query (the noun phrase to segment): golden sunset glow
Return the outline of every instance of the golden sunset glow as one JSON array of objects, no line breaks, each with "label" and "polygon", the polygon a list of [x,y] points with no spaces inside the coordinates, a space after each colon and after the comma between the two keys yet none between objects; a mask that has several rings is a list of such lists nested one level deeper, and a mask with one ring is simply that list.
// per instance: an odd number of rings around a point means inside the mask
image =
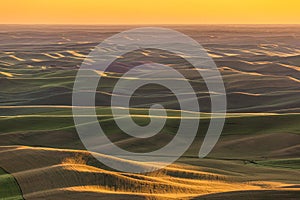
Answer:
[{"label": "golden sunset glow", "polygon": [[298,24],[300,21],[300,1],[296,0],[246,0],[242,1],[238,0],[155,0],[148,1],[132,0],[59,0],[5,0],[1,2],[0,23],[3,24]]}]

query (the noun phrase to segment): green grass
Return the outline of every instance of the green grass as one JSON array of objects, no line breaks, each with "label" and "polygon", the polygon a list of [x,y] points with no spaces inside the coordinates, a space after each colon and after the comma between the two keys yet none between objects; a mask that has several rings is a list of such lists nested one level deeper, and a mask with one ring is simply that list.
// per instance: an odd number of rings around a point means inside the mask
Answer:
[{"label": "green grass", "polygon": [[227,118],[223,131],[222,135],[232,135],[245,134],[243,135],[252,134],[256,134],[279,133],[289,133],[300,134],[300,128],[299,124],[300,116],[299,114],[283,114],[285,115],[253,116],[243,116],[231,118]]},{"label": "green grass", "polygon": [[0,169],[0,200],[23,200],[22,193],[20,188],[15,178],[11,175],[7,173],[1,168]]},{"label": "green grass", "polygon": [[55,130],[68,129],[71,125],[71,128],[74,128],[73,118],[71,117],[50,117],[44,116],[46,117],[14,117],[4,118],[0,119],[1,132],[4,133],[22,132],[39,131],[48,131]]},{"label": "green grass", "polygon": [[297,158],[293,159],[284,159],[274,160],[262,161],[258,161],[258,164],[265,166],[274,167],[287,168],[296,169],[300,169],[300,158]]},{"label": "green grass", "polygon": [[[74,125],[71,108],[2,108],[1,111],[2,115],[11,116],[9,117],[1,117],[0,119],[1,133],[19,132],[59,130],[74,130]],[[253,115],[253,116],[246,114],[228,114],[227,116],[222,135],[240,135],[278,133],[288,133],[299,134],[300,132],[299,122],[300,118],[300,114],[267,115]],[[102,121],[113,130],[116,125],[113,121],[109,107],[98,107],[96,111],[98,115],[98,119],[101,123]],[[132,119],[141,125],[145,125],[150,122],[148,116],[148,109],[131,109],[131,114],[137,115]],[[180,119],[180,111],[168,110],[167,113],[168,117],[172,117],[166,121],[172,121],[169,125],[174,128],[174,122],[178,127],[178,122]],[[210,121],[208,114],[201,114],[200,128],[207,127]],[[192,114],[193,118],[198,116],[196,114]]]}]

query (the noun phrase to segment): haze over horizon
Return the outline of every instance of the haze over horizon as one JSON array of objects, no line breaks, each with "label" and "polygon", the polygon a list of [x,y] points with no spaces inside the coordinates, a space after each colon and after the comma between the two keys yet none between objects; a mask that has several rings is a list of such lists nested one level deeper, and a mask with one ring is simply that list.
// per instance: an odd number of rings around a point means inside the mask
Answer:
[{"label": "haze over horizon", "polygon": [[300,2],[295,0],[277,1],[267,0],[263,1],[255,0],[246,0],[242,2],[235,0],[222,1],[222,0],[203,1],[191,0],[182,1],[178,0],[170,0],[162,1],[154,0],[150,2],[133,0],[126,2],[121,0],[101,1],[92,0],[88,1],[80,0],[67,0],[63,1],[55,0],[47,0],[43,1],[31,0],[26,1],[13,0],[2,2],[2,11],[0,14],[0,24],[100,24],[195,24],[299,24],[300,20],[300,16],[297,11],[300,6]]}]

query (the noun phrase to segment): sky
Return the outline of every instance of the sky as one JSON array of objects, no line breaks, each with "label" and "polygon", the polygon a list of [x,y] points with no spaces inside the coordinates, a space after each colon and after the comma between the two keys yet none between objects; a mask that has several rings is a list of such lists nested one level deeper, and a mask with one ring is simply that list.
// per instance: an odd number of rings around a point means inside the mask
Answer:
[{"label": "sky", "polygon": [[300,24],[300,0],[201,0],[1,0],[0,24]]}]

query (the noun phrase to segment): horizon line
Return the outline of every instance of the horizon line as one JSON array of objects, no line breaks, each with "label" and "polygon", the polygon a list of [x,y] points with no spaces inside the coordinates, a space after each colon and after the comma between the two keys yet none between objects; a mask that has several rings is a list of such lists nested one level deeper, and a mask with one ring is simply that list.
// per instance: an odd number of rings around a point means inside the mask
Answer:
[{"label": "horizon line", "polygon": [[152,25],[300,25],[300,23],[296,24],[298,23],[198,23],[183,23],[179,24],[173,23],[147,23],[143,24],[133,23],[124,24],[110,23],[112,24],[106,23],[101,24],[95,23],[87,23],[83,24],[79,23],[0,23],[0,27],[2,25],[77,25],[82,26],[87,25],[87,26],[91,25],[97,26],[95,25],[102,26],[125,26]]}]

